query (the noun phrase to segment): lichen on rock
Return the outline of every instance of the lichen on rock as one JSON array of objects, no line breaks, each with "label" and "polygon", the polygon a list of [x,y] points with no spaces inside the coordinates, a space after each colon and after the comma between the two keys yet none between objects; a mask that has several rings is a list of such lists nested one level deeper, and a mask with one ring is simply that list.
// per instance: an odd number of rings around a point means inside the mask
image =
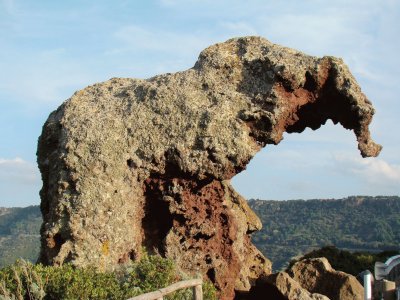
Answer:
[{"label": "lichen on rock", "polygon": [[229,40],[203,50],[193,68],[182,72],[159,75],[146,80],[125,78],[114,78],[102,83],[95,84],[77,92],[50,115],[43,128],[38,145],[38,163],[42,175],[41,206],[44,221],[41,231],[42,239],[40,261],[46,264],[59,264],[70,262],[78,266],[94,264],[100,269],[109,269],[130,259],[139,259],[143,247],[174,259],[181,269],[193,274],[199,273],[211,279],[219,289],[223,298],[232,298],[235,290],[248,290],[259,276],[270,272],[270,263],[251,243],[249,234],[261,228],[261,223],[241,196],[236,193],[230,184],[230,179],[243,170],[254,155],[267,144],[279,144],[284,132],[301,132],[306,128],[317,129],[329,119],[355,132],[362,156],[376,156],[382,148],[371,140],[368,128],[374,113],[374,109],[341,59],[330,57],[317,58],[272,43],[260,37],[244,37]]}]

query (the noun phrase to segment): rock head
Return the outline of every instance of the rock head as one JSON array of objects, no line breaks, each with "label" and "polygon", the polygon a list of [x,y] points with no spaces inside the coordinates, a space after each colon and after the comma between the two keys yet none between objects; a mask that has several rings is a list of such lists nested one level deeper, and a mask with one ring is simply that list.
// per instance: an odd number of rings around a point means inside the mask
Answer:
[{"label": "rock head", "polygon": [[40,193],[43,219],[40,262],[57,265],[69,262],[77,266],[96,265],[100,270],[111,269],[132,259],[139,259],[143,248],[173,259],[181,269],[191,274],[199,273],[209,278],[221,292],[221,299],[232,299],[235,290],[249,290],[252,284],[259,276],[270,272],[270,262],[250,243],[250,234],[262,228],[260,221],[240,195],[235,192],[230,183],[231,178],[243,170],[254,155],[267,144],[279,144],[284,132],[301,132],[306,128],[317,129],[329,119],[354,131],[362,156],[376,156],[382,148],[371,140],[368,128],[375,110],[341,59],[330,57],[317,58],[272,43],[260,37],[246,37],[233,39],[212,46],[202,51],[194,67],[186,71],[156,76],[149,79],[114,78],[102,83],[95,84],[77,92],[50,115],[43,128],[38,147],[38,162],[43,181],[43,187]]}]

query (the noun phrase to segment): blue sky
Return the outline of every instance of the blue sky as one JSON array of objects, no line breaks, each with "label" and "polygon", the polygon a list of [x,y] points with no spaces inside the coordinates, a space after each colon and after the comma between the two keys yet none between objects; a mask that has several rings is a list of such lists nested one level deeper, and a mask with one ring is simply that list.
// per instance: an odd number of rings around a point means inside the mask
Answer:
[{"label": "blue sky", "polygon": [[398,118],[400,107],[397,91],[400,79],[400,0],[371,0],[337,1],[308,0],[266,1],[170,0],[148,1],[54,1],[0,0],[0,206],[23,206],[40,203],[38,192],[42,183],[36,165],[36,142],[47,116],[77,90],[112,77],[129,77],[146,78],[159,73],[182,70],[192,67],[201,49],[232,37],[248,35],[260,35],[275,43],[291,47],[315,56],[330,55],[342,57],[349,66],[365,93],[373,103],[377,111],[371,128],[373,139],[385,146],[379,158],[362,159],[359,155],[353,133],[331,123],[314,132],[308,129],[301,134],[285,135],[285,139],[277,146],[268,146],[253,159],[246,170],[232,180],[236,189],[247,198],[280,199],[338,198],[350,195],[400,195],[400,139]]}]

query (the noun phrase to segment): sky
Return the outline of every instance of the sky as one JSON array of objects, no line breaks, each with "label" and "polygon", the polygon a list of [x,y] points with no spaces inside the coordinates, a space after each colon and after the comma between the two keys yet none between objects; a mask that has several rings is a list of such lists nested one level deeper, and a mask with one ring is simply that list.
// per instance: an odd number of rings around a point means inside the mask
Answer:
[{"label": "sky", "polygon": [[147,78],[157,74],[184,70],[193,66],[201,50],[212,44],[234,37],[250,35],[262,36],[272,42],[293,48],[315,56],[331,55],[343,58],[377,111],[370,127],[373,139],[384,147],[379,158],[362,159],[358,151],[354,133],[329,122],[317,131],[307,130],[300,134],[285,134],[283,141],[277,146],[269,145],[257,154],[249,164],[247,169],[233,178],[232,182],[237,191],[247,198],[281,200],[323,198],[340,198],[352,195],[400,195],[400,138],[399,127],[400,104],[396,90],[400,82],[400,0],[345,0],[333,1],[311,0],[261,1],[211,0],[97,1],[0,0],[0,206],[23,206],[40,204],[39,194],[41,180],[36,161],[37,140],[48,115],[75,92],[89,85],[116,77]]}]

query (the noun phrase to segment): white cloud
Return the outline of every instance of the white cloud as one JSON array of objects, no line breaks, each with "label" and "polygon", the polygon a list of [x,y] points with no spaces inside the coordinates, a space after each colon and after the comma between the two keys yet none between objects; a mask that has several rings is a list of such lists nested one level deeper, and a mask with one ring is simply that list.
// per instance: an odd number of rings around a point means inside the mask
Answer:
[{"label": "white cloud", "polygon": [[17,157],[13,159],[6,159],[0,158],[0,179],[2,182],[2,184],[9,183],[23,185],[28,185],[37,184],[40,179],[40,176],[37,167],[33,164],[22,159]]},{"label": "white cloud", "polygon": [[41,183],[39,172],[35,164],[24,160],[18,157],[11,159],[0,158],[0,206],[25,206],[39,203],[38,193],[40,189]]},{"label": "white cloud", "polygon": [[380,187],[384,186],[391,188],[400,192],[400,165],[388,163],[388,162],[382,159],[376,158],[364,158],[354,157],[346,155],[340,154],[334,155],[334,160],[342,171],[356,176],[370,185]]}]

